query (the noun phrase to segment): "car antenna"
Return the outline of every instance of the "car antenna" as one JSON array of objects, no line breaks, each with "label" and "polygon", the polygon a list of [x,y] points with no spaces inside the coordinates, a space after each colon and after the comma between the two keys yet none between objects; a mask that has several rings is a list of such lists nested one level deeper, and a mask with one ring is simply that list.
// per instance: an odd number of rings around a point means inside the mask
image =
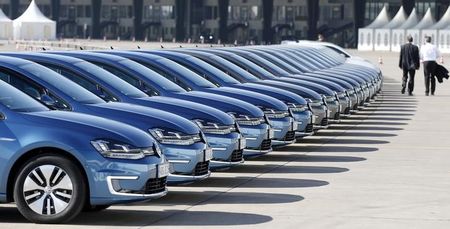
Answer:
[{"label": "car antenna", "polygon": [[79,47],[80,50],[84,50],[83,47]]},{"label": "car antenna", "polygon": [[142,49],[141,48],[138,44],[137,47],[138,49]]},{"label": "car antenna", "polygon": [[178,46],[181,48],[183,48],[183,46],[181,45]]},{"label": "car antenna", "polygon": [[111,48],[109,49],[114,50],[114,47],[112,46],[109,47]]},{"label": "car antenna", "polygon": [[195,47],[198,47],[198,45],[195,45]]},{"label": "car antenna", "polygon": [[41,50],[46,51],[46,48],[44,47],[41,48],[43,49]]},{"label": "car antenna", "polygon": [[159,46],[163,49],[164,49],[164,46],[162,45]]}]

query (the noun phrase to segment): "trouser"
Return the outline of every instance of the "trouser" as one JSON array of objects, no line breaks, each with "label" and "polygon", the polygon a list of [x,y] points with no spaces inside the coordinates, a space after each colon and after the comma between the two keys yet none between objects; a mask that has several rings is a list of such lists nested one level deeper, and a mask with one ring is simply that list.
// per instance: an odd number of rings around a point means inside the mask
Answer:
[{"label": "trouser", "polygon": [[423,64],[424,69],[425,85],[425,92],[427,95],[430,91],[431,88],[431,93],[434,94],[435,90],[435,84],[436,78],[435,80],[434,72],[436,68],[436,64],[437,65],[435,61],[424,61]]},{"label": "trouser", "polygon": [[[408,88],[408,92],[411,93],[412,93],[414,88],[414,83],[415,71],[414,69],[410,70],[406,69],[403,69],[402,89],[403,93],[404,92],[407,86]],[[408,83],[408,78],[409,78],[409,82]],[[409,74],[409,77],[408,76]]]}]

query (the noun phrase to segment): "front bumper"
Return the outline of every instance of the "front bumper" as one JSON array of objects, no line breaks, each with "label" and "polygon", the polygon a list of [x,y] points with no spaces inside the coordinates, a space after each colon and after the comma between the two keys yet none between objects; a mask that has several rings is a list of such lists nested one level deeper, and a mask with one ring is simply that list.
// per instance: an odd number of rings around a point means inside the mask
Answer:
[{"label": "front bumper", "polygon": [[244,163],[243,156],[243,150],[246,145],[246,140],[240,133],[234,132],[226,135],[209,134],[205,134],[208,143],[213,151],[213,157],[211,160],[210,165],[211,169],[214,169],[230,167]]},{"label": "front bumper", "polygon": [[270,119],[270,122],[272,127],[274,131],[274,138],[272,141],[272,146],[281,146],[293,143],[295,142],[295,130],[296,132],[298,126],[297,121],[290,117],[285,117],[287,118],[279,119]]},{"label": "front bumper", "polygon": [[250,157],[254,157],[262,155],[268,153],[272,151],[272,140],[274,137],[274,133],[273,129],[269,127],[270,126],[266,124],[262,124],[257,126],[240,126],[240,130],[242,134],[246,140],[246,147],[243,152],[245,158]]}]

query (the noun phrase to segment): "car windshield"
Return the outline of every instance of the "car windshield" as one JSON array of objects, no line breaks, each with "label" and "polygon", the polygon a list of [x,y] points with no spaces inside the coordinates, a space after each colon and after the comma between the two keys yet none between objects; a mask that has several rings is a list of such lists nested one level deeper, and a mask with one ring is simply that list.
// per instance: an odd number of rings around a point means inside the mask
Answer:
[{"label": "car windshield", "polygon": [[[256,66],[251,62],[246,59],[239,56],[235,55],[235,61],[237,62],[230,61],[221,57],[217,56],[213,56],[207,59],[205,58],[205,61],[209,61],[208,59],[210,59],[211,63],[216,63],[217,65],[221,65],[224,69],[228,69],[235,72],[241,77],[245,79],[253,81],[259,79],[259,78],[244,70],[243,68],[239,67],[240,66],[246,66],[244,67],[251,69],[249,70],[253,72],[255,71],[263,75],[271,75],[270,73],[263,69]],[[234,63],[240,62],[240,65]]]},{"label": "car windshield", "polygon": [[88,72],[103,81],[108,83],[108,85],[119,91],[123,94],[130,97],[135,98],[139,98],[148,97],[145,93],[134,87],[128,83],[119,78],[107,71],[95,65],[85,61],[81,61],[74,64],[74,65]]},{"label": "car windshield", "polygon": [[226,74],[215,67],[211,65],[206,62],[194,57],[190,57],[185,59],[187,60],[187,61],[197,65],[203,69],[207,69],[210,73],[219,78],[224,82],[231,84],[240,84],[238,83],[240,82]]},{"label": "car windshield", "polygon": [[248,55],[247,54],[247,58],[252,61],[256,63],[262,67],[266,70],[276,75],[281,76],[285,76],[290,75],[290,73],[279,67],[266,59],[261,57],[258,55],[252,53]]},{"label": "car windshield", "polygon": [[57,88],[71,98],[76,101],[85,104],[89,104],[104,103],[104,101],[92,93],[77,84],[55,72],[50,69],[38,64],[30,63],[19,67],[29,72],[35,76],[41,79]]},{"label": "car windshield", "polygon": [[0,104],[2,104],[8,108],[13,111],[20,112],[31,112],[44,111],[48,111],[49,109],[35,100],[24,93],[5,82],[0,81]]},{"label": "car windshield", "polygon": [[176,84],[167,79],[160,75],[156,72],[134,61],[132,61],[128,59],[124,60],[119,61],[120,64],[129,68],[139,73],[140,74],[145,76],[160,87],[167,91],[174,92],[186,92],[185,90]]},{"label": "car windshield", "polygon": [[183,66],[173,61],[163,58],[159,59],[155,61],[166,69],[170,69],[178,75],[186,79],[194,84],[199,87],[206,88],[215,88],[216,86],[212,83],[200,76]]}]

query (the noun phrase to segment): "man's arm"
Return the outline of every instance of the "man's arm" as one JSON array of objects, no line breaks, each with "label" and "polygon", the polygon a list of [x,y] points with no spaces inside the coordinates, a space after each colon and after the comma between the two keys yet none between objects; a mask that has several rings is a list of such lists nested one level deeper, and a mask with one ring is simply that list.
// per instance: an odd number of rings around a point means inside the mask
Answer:
[{"label": "man's arm", "polygon": [[400,52],[399,64],[399,68],[402,68],[402,62],[404,50],[404,46],[402,44]]},{"label": "man's arm", "polygon": [[413,59],[414,57],[414,62],[416,69],[416,70],[420,68],[420,59],[419,48],[416,46],[414,46],[414,55]]}]

